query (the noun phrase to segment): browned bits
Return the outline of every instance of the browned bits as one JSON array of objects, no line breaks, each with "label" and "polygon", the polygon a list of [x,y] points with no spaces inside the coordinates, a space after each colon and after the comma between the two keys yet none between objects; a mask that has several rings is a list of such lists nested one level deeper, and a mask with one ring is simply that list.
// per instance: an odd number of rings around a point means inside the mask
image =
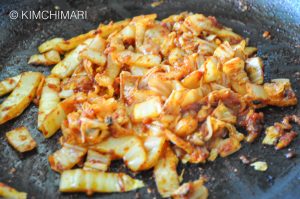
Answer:
[{"label": "browned bits", "polygon": [[11,168],[9,172],[11,174],[15,173],[16,172],[16,168]]},{"label": "browned bits", "polygon": [[135,193],[135,199],[140,199],[141,197],[139,193],[137,193],[139,192]]},{"label": "browned bits", "polygon": [[297,135],[298,134],[294,131],[291,131],[284,134],[284,135],[280,137],[279,141],[276,146],[275,148],[276,150],[280,150],[280,149],[284,148],[289,145],[292,141]]},{"label": "browned bits", "polygon": [[290,159],[295,157],[296,155],[297,154],[293,151],[291,151],[287,153],[286,152],[285,157],[288,159]]},{"label": "browned bits", "polygon": [[150,193],[153,191],[149,188],[147,188],[147,193],[151,194]]},{"label": "browned bits", "polygon": [[271,36],[270,32],[266,31],[265,30],[262,36],[264,37],[262,38],[269,39],[271,38]]},{"label": "browned bits", "polygon": [[238,158],[242,161],[243,164],[250,164],[250,160],[244,155],[242,155]]},{"label": "browned bits", "polygon": [[279,124],[279,122],[275,122],[273,126],[268,127],[266,131],[266,135],[263,141],[263,144],[273,145],[277,144],[276,145],[275,149],[278,150],[287,147],[297,135],[298,134],[294,131],[290,131],[293,127],[291,123],[292,122],[297,124],[300,125],[300,118],[296,115],[286,115],[282,120]]}]

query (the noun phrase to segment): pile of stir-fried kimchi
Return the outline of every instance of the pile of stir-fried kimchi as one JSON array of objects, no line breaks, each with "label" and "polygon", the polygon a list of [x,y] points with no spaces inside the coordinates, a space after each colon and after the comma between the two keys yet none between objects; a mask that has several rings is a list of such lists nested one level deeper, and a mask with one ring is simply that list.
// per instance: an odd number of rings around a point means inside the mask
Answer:
[{"label": "pile of stir-fried kimchi", "polygon": [[[220,25],[214,17],[206,17],[202,14],[182,13],[178,15],[173,15],[161,21],[156,20],[156,14],[141,16],[106,25],[101,24],[97,29],[67,40],[55,38],[44,43],[39,47],[40,54],[32,56],[29,63],[33,64],[54,65],[50,76],[42,78],[42,82],[37,89],[35,100],[39,105],[38,127],[46,137],[50,137],[61,128],[62,134],[60,141],[62,148],[48,158],[52,169],[62,173],[60,190],[64,192],[80,191],[90,194],[94,192],[115,192],[132,190],[143,186],[142,182],[126,175],[106,172],[112,160],[123,159],[127,167],[133,171],[141,171],[153,168],[157,187],[162,197],[187,198],[192,197],[207,198],[208,194],[207,189],[203,186],[204,178],[180,185],[180,178],[176,171],[177,162],[203,163],[215,160],[218,156],[225,157],[239,150],[243,141],[252,142],[263,132],[264,115],[256,109],[270,105],[275,106],[289,106],[297,104],[297,99],[288,79],[274,79],[267,83],[264,82],[263,62],[261,58],[255,56],[256,48],[247,46],[248,40],[235,33],[229,28]],[[264,144],[275,145],[277,150],[286,147],[295,136],[295,132],[289,132],[289,121],[300,121],[295,115],[284,119],[285,123],[279,123],[267,129]],[[237,131],[236,126],[244,127],[246,134]],[[79,165],[83,168],[70,170]],[[60,60],[60,55],[64,55],[64,59]]]}]

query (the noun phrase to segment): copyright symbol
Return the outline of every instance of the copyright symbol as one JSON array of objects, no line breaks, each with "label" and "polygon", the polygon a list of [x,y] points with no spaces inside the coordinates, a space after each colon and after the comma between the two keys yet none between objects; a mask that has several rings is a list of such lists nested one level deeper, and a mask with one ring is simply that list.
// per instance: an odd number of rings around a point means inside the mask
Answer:
[{"label": "copyright symbol", "polygon": [[18,12],[16,10],[12,10],[9,14],[10,19],[14,19],[13,20],[18,18]]}]

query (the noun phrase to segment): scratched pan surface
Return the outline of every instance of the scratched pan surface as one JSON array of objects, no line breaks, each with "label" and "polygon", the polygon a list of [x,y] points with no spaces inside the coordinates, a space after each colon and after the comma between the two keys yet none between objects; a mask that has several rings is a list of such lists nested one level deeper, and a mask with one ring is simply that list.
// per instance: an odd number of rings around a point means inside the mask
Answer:
[{"label": "scratched pan surface", "polygon": [[[87,31],[97,26],[99,22],[106,22],[148,13],[158,13],[160,18],[183,11],[193,11],[216,16],[220,22],[232,28],[245,37],[250,37],[250,44],[259,47],[258,55],[263,57],[265,65],[266,80],[281,77],[290,78],[299,99],[300,97],[300,77],[296,75],[300,70],[300,24],[300,1],[286,0],[287,1],[275,0],[239,1],[221,0],[216,1],[202,0],[166,1],[156,8],[151,8],[151,1],[95,1],[85,1],[87,2],[59,0],[46,1],[42,0],[37,1],[27,0],[22,1],[2,0],[0,4],[0,80],[24,71],[42,71],[45,75],[49,73],[50,67],[34,67],[27,64],[29,56],[37,52],[36,47],[42,42],[53,37],[63,37],[68,38]],[[246,143],[241,150],[228,158],[222,159],[203,165],[179,165],[178,172],[185,168],[184,181],[195,180],[200,175],[206,175],[209,179],[207,186],[210,192],[210,198],[220,199],[251,198],[300,198],[300,136],[289,146],[299,154],[296,158],[289,160],[285,159],[284,155],[288,149],[277,152],[271,147],[265,147],[261,145],[261,139],[250,145]],[[0,126],[0,180],[20,190],[28,192],[30,198],[84,198],[85,194],[62,194],[58,192],[59,175],[51,170],[46,157],[59,148],[58,139],[60,132],[50,139],[44,139],[36,128],[37,118],[37,108],[32,104],[21,116],[5,124]],[[10,20],[8,15],[11,10],[23,11],[30,10],[53,10],[56,4],[65,10],[86,10],[88,14],[88,20]],[[120,161],[113,164],[112,171],[124,171],[137,178],[144,180],[146,187],[137,191],[119,194],[95,194],[92,198],[160,198],[155,186],[152,171],[145,172],[138,174],[131,173],[124,168]],[[5,140],[5,132],[22,125],[28,127],[38,143],[37,150],[22,155],[14,151]],[[271,107],[263,109],[267,125],[279,120],[286,114],[295,114],[300,115],[300,105],[284,109]],[[251,167],[243,165],[239,159],[239,155],[247,155],[252,158],[268,162],[269,168],[266,172],[255,172]],[[262,38],[262,34],[266,29],[272,34],[272,40],[266,40]],[[298,126],[295,130],[300,133]],[[2,97],[0,103],[6,97]],[[12,172],[13,167],[16,171]]]}]

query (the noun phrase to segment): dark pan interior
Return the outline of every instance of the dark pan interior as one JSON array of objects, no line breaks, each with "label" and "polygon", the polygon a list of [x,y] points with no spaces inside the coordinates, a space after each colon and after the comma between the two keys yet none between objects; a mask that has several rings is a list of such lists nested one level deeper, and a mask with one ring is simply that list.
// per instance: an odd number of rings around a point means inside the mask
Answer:
[{"label": "dark pan interior", "polygon": [[[292,0],[275,0],[271,1],[263,0],[242,0],[238,1],[228,0],[200,0],[164,1],[159,7],[151,8],[152,1],[137,0],[133,1],[99,0],[86,1],[56,0],[49,1],[41,0],[37,1],[29,0],[19,1],[9,0],[5,1],[1,0],[0,7],[0,80],[24,71],[41,71],[48,75],[50,68],[46,67],[34,67],[27,64],[28,57],[37,52],[37,46],[42,42],[53,37],[63,37],[68,38],[87,31],[97,26],[99,22],[108,22],[147,13],[158,13],[160,19],[182,11],[191,11],[216,16],[221,23],[232,28],[245,37],[250,38],[250,44],[259,48],[258,55],[263,58],[265,66],[266,81],[277,77],[290,78],[299,99],[300,99],[300,67],[300,25],[300,2]],[[184,177],[184,182],[197,179],[199,175],[205,175],[209,179],[207,186],[210,192],[210,198],[224,199],[247,198],[300,198],[300,135],[290,146],[299,156],[292,159],[285,159],[284,154],[288,152],[287,149],[277,152],[271,147],[262,146],[261,139],[250,145],[245,143],[241,150],[228,158],[223,159],[219,158],[214,162],[203,165],[179,165],[178,172],[185,168]],[[21,116],[5,124],[0,126],[0,180],[18,189],[29,193],[30,198],[83,198],[85,194],[62,194],[58,192],[59,175],[50,169],[47,159],[48,155],[52,153],[59,148],[58,139],[60,132],[50,139],[44,139],[36,127],[37,121],[37,107],[30,105]],[[53,10],[56,4],[65,10],[88,10],[88,20],[10,20],[8,15],[11,10]],[[152,171],[135,174],[128,171],[122,166],[121,162],[115,162],[111,171],[125,171],[137,178],[144,180],[146,188],[127,193],[117,194],[95,194],[94,198],[160,198],[155,186]],[[28,127],[38,143],[37,150],[24,154],[19,154],[10,147],[5,140],[5,132],[23,125]],[[282,108],[269,107],[264,109],[267,126],[280,119],[286,114],[295,114],[300,115],[300,105],[294,107]],[[259,172],[248,166],[242,164],[239,158],[240,154],[268,162],[269,168],[266,172]],[[272,40],[267,40],[262,37],[263,31],[269,31],[272,36]],[[295,130],[300,134],[300,129],[296,126]]]}]

